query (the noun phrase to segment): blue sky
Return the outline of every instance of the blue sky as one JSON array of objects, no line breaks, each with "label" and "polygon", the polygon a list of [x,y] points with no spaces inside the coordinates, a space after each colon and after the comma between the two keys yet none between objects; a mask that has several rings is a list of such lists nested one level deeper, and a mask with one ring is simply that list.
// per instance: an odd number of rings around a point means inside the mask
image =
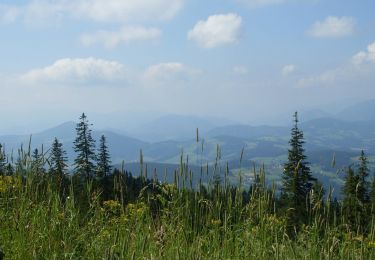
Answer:
[{"label": "blue sky", "polygon": [[131,113],[135,111],[146,113],[203,115],[228,118],[243,122],[250,122],[299,109],[329,108],[329,104],[352,102],[375,98],[375,2],[370,0],[209,0],[205,1],[193,0],[36,0],[32,1],[0,1],[0,77],[1,103],[4,108],[2,132],[25,124],[43,127],[67,120],[75,119],[83,111],[89,114]]}]

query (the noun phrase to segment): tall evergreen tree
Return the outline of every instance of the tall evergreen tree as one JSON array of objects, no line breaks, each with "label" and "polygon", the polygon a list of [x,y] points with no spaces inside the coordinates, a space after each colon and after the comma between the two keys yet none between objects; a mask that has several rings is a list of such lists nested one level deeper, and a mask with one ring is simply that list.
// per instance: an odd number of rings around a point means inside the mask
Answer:
[{"label": "tall evergreen tree", "polygon": [[359,176],[350,166],[347,171],[344,184],[342,190],[344,196],[343,201],[343,215],[345,218],[347,223],[352,229],[356,229],[357,225],[364,220],[359,221],[359,218],[362,216],[363,208],[361,205],[359,197],[358,190],[360,179],[359,181]]},{"label": "tall evergreen tree", "polygon": [[374,215],[375,211],[375,174],[374,174],[371,182],[370,197],[371,205],[371,209]]},{"label": "tall evergreen tree", "polygon": [[41,154],[37,148],[33,150],[31,167],[34,173],[37,174],[41,174],[45,173],[44,165],[44,161],[43,154]]},{"label": "tall evergreen tree", "polygon": [[55,138],[52,145],[51,152],[50,165],[50,170],[51,174],[58,176],[59,176],[60,180],[65,174],[67,166],[67,161],[66,152],[63,148],[63,144],[59,142],[57,138]]},{"label": "tall evergreen tree", "polygon": [[78,154],[74,161],[74,165],[76,173],[84,176],[87,178],[91,178],[95,170],[95,163],[96,159],[95,150],[95,141],[91,135],[91,129],[89,129],[89,123],[85,114],[83,112],[79,119],[80,121],[76,127],[77,136],[74,142],[74,151]]},{"label": "tall evergreen tree", "polygon": [[112,168],[111,166],[111,162],[109,153],[108,148],[106,143],[106,139],[104,135],[102,135],[100,139],[99,150],[98,149],[97,173],[97,177],[100,178],[108,176],[110,173]]},{"label": "tall evergreen tree", "polygon": [[6,166],[5,171],[6,175],[11,176],[13,175],[15,170],[14,171],[14,167],[11,163],[7,163]]},{"label": "tall evergreen tree", "polygon": [[359,159],[359,166],[356,172],[352,171],[351,166],[348,170],[343,188],[344,199],[343,202],[344,216],[346,217],[347,223],[354,229],[361,228],[366,228],[368,220],[368,214],[370,198],[370,193],[369,189],[370,184],[367,179],[369,175],[368,161],[366,155],[362,149]]},{"label": "tall evergreen tree", "polygon": [[295,111],[294,118],[294,126],[291,130],[290,148],[288,151],[288,162],[284,164],[284,169],[282,178],[281,199],[283,203],[288,209],[288,215],[291,225],[298,225],[298,223],[306,217],[306,204],[308,201],[308,195],[313,186],[313,182],[317,180],[312,177],[308,161],[306,162],[307,157],[303,148],[304,140],[303,132],[298,127],[298,113]]},{"label": "tall evergreen tree", "polygon": [[366,156],[363,150],[362,149],[359,159],[358,175],[358,179],[357,196],[360,202],[364,204],[369,202],[369,183],[367,179],[369,175],[368,161]]},{"label": "tall evergreen tree", "polygon": [[354,209],[355,205],[356,203],[357,205],[357,186],[359,181],[358,178],[358,174],[357,176],[351,166],[347,170],[346,175],[344,180],[344,184],[342,188],[342,192],[344,196],[343,200],[343,204],[345,208],[346,207],[350,209]]},{"label": "tall evergreen tree", "polygon": [[6,166],[7,162],[6,158],[5,151],[2,145],[0,143],[0,175],[5,175],[6,173]]}]

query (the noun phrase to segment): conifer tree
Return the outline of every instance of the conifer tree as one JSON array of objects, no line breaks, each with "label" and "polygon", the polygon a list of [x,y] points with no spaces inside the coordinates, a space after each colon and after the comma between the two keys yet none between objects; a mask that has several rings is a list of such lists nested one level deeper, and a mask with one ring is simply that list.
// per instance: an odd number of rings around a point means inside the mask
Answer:
[{"label": "conifer tree", "polygon": [[369,175],[368,161],[366,156],[363,150],[362,150],[359,158],[358,179],[357,196],[360,202],[364,204],[368,203],[369,201],[369,183],[367,179]]},{"label": "conifer tree", "polygon": [[100,139],[100,143],[98,152],[97,171],[97,176],[98,178],[102,178],[108,176],[110,173],[112,168],[111,165],[110,157],[107,145],[106,144],[106,139],[104,135],[102,135]]},{"label": "conifer tree", "polygon": [[357,190],[358,189],[359,177],[351,167],[348,167],[346,175],[344,185],[342,189],[343,195],[344,195],[343,204],[343,215],[346,219],[347,223],[352,227],[357,224],[357,216],[359,216],[359,212],[361,211],[361,207],[359,202]]},{"label": "conifer tree", "polygon": [[77,136],[74,142],[74,151],[78,154],[74,161],[74,168],[76,173],[84,176],[89,179],[91,178],[95,170],[95,166],[94,162],[96,161],[95,148],[95,141],[91,135],[91,129],[89,129],[89,123],[85,114],[83,112],[79,119],[80,121],[76,127]]},{"label": "conifer tree", "polygon": [[58,176],[59,176],[60,180],[64,175],[66,171],[67,165],[67,161],[66,152],[63,148],[63,144],[59,142],[57,138],[55,138],[53,142],[51,150],[50,169],[51,174]]},{"label": "conifer tree", "polygon": [[289,219],[292,225],[298,225],[298,222],[303,221],[306,216],[306,204],[308,201],[308,196],[311,189],[312,189],[313,183],[316,179],[312,177],[308,161],[306,162],[307,157],[303,148],[304,140],[303,132],[298,127],[298,115],[295,111],[294,118],[294,126],[291,130],[290,148],[288,151],[288,162],[284,164],[284,169],[282,178],[281,199],[282,203],[289,209],[288,211]]},{"label": "conifer tree", "polygon": [[357,176],[351,166],[347,169],[346,176],[344,182],[344,184],[342,188],[342,192],[344,196],[343,203],[347,205],[351,204],[348,202],[352,201],[351,198],[357,198],[357,185],[359,181],[358,176],[358,174]]},{"label": "conifer tree", "polygon": [[371,209],[374,215],[375,211],[375,174],[374,174],[371,182],[370,197],[371,205]]},{"label": "conifer tree", "polygon": [[14,171],[14,167],[11,163],[7,163],[6,166],[5,171],[6,175],[11,176],[13,175],[15,170]]},{"label": "conifer tree", "polygon": [[32,156],[32,160],[31,167],[35,174],[41,174],[45,173],[45,170],[43,166],[44,162],[43,154],[40,154],[38,148],[34,149]]},{"label": "conifer tree", "polygon": [[6,171],[6,166],[7,162],[6,159],[5,150],[4,150],[2,145],[0,143],[0,175],[5,175]]}]

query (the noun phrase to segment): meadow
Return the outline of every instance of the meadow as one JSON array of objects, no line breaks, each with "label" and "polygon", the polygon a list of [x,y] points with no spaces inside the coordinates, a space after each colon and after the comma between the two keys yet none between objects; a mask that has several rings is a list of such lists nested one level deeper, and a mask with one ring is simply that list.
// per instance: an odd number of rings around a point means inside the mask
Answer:
[{"label": "meadow", "polygon": [[182,162],[180,169],[174,173],[175,180],[173,184],[159,182],[155,173],[153,180],[146,180],[145,175],[135,178],[119,171],[101,180],[65,176],[64,181],[44,172],[35,172],[29,153],[23,153],[22,164],[18,165],[13,176],[0,176],[0,245],[2,258],[7,259],[375,259],[375,219],[373,213],[366,232],[352,229],[347,223],[340,204],[332,199],[329,193],[323,198],[317,194],[306,207],[309,215],[307,222],[291,232],[284,214],[279,210],[275,187],[266,187],[266,173],[261,169],[253,170],[258,181],[248,188],[241,186],[230,186],[225,177],[222,185],[212,182],[206,185],[192,187],[191,179],[195,173],[189,172],[187,162]]}]

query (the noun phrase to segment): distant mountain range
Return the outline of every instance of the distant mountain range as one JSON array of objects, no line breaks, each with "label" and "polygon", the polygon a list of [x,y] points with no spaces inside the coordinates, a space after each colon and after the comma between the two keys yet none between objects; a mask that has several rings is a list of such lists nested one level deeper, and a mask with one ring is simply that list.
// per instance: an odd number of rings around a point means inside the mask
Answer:
[{"label": "distant mountain range", "polygon": [[[200,169],[199,165],[208,163],[212,165],[216,158],[219,144],[221,164],[228,162],[232,170],[232,178],[242,166],[251,180],[250,170],[253,164],[260,165],[264,163],[270,174],[270,180],[279,181],[283,163],[286,159],[291,126],[252,126],[211,118],[207,119],[199,117],[176,116],[164,116],[163,118],[149,122],[131,133],[132,137],[110,131],[93,130],[94,139],[99,140],[100,135],[104,134],[107,139],[113,163],[118,164],[124,160],[127,168],[132,171],[137,171],[140,151],[142,148],[145,160],[160,172],[164,168],[177,169],[182,153],[185,161],[188,156],[190,165],[196,170]],[[327,185],[332,185],[339,189],[343,177],[334,174],[338,169],[352,164],[361,149],[365,149],[371,160],[375,159],[375,124],[375,101],[369,101],[349,107],[337,114],[327,117],[325,113],[315,112],[311,114],[311,120],[302,120],[300,127],[304,132],[306,142],[305,146],[308,156],[313,168],[321,177]],[[76,122],[67,122],[53,128],[31,135],[32,148],[39,148],[43,145],[45,152],[49,149],[55,136],[62,142],[71,162],[74,158],[73,143],[76,134],[75,132]],[[27,148],[30,139],[29,135],[8,135],[0,137],[0,142],[5,145],[6,152],[17,156],[17,149],[22,145]],[[196,142],[196,128],[199,128],[199,143]],[[244,148],[243,160],[241,166],[239,161]],[[316,115],[325,115],[316,119]],[[334,159],[335,167],[331,166]]]},{"label": "distant mountain range", "polygon": [[[153,162],[170,163],[176,163],[182,151],[194,158],[199,154],[199,158],[210,161],[215,160],[217,144],[221,146],[222,160],[237,160],[243,147],[249,159],[256,157],[272,157],[286,154],[291,126],[254,126],[239,124],[215,118],[210,118],[170,115],[154,120],[132,132],[132,137],[107,130],[93,130],[93,136],[97,141],[103,133],[107,138],[114,163],[122,161],[135,161],[139,159],[139,153],[142,148],[146,159]],[[375,100],[361,103],[347,108],[333,117],[324,117],[306,121],[302,120],[300,127],[305,133],[307,151],[310,152],[327,150],[342,151],[356,154],[360,149],[364,149],[371,154],[375,154],[375,114],[371,111],[375,111]],[[73,147],[76,123],[72,122],[67,122],[53,128],[31,135],[32,146],[40,148],[43,143],[45,151],[49,148],[55,136],[62,141],[70,158],[74,158]],[[22,143],[26,147],[31,137],[27,135],[8,135],[0,137],[0,142],[4,144],[8,153],[12,150],[16,152]],[[196,128],[199,128],[199,138],[204,141],[202,153],[201,149],[201,143],[196,143]],[[316,111],[312,114],[325,114]],[[347,121],[341,118],[347,115]]]},{"label": "distant mountain range", "polygon": [[235,124],[236,122],[228,119],[211,117],[188,116],[184,115],[167,115],[158,118],[147,123],[134,128],[134,129],[128,131],[128,134],[135,136],[141,140],[145,140],[151,142],[156,142],[172,140],[181,140],[194,138],[196,133],[196,129],[199,128],[200,133],[204,134],[208,131],[217,127]]}]

